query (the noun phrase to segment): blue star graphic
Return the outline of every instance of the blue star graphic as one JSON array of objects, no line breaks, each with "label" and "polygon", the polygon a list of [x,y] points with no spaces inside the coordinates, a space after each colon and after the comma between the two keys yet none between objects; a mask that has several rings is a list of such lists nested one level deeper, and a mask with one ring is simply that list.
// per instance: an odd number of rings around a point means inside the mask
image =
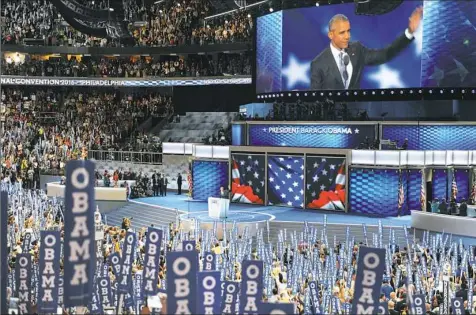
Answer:
[{"label": "blue star graphic", "polygon": [[288,65],[282,69],[282,74],[286,79],[287,85],[287,89],[292,90],[299,82],[306,85],[310,85],[310,76],[308,73],[310,70],[310,62],[305,62],[301,63],[292,53],[289,58]]}]

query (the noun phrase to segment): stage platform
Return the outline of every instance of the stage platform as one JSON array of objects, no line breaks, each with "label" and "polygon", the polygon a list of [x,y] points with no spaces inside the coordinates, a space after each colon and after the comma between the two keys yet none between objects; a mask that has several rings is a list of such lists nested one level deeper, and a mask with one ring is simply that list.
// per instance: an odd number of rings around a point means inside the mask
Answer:
[{"label": "stage platform", "polygon": [[[229,220],[240,222],[254,222],[270,220],[272,221],[301,223],[305,221],[312,223],[322,223],[324,219],[324,215],[327,215],[328,224],[357,225],[365,224],[369,226],[377,226],[380,219],[384,226],[402,227],[406,225],[410,228],[411,220],[411,216],[393,217],[369,217],[357,214],[319,210],[308,210],[275,206],[266,206],[231,203]],[[138,203],[152,205],[179,211],[187,214],[192,217],[196,217],[203,222],[213,222],[215,220],[208,217],[208,205],[206,201],[198,201],[190,199],[185,195],[170,194],[164,197],[152,197],[135,199],[130,201],[132,203]]]},{"label": "stage platform", "polygon": [[411,211],[411,226],[416,229],[427,230],[435,232],[442,232],[476,238],[476,218],[472,217],[463,217],[452,215],[447,215],[428,212],[416,211]]}]

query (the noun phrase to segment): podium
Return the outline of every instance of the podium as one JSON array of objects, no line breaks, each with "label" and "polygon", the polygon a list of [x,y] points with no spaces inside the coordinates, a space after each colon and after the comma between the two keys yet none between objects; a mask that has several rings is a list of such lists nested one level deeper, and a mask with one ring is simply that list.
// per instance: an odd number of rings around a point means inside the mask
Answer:
[{"label": "podium", "polygon": [[223,219],[227,217],[228,215],[230,201],[228,200],[230,199],[209,197],[208,200],[208,213],[209,217],[219,219]]}]

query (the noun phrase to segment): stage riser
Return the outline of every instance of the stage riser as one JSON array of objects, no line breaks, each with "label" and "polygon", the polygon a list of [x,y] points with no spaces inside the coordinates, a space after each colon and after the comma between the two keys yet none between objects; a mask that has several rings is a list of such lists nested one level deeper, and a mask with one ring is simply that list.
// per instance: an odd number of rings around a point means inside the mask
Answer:
[{"label": "stage riser", "polygon": [[453,216],[455,215],[445,215],[433,213],[417,211],[412,211],[411,216],[412,223],[412,227],[423,230],[429,230],[433,232],[443,232],[450,234],[459,235],[469,237],[476,237],[476,218]]}]

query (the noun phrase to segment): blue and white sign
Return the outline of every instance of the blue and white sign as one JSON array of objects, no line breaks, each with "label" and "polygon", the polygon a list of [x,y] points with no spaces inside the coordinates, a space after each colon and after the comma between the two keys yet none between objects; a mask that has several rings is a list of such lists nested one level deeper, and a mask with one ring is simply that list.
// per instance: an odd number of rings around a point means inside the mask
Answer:
[{"label": "blue and white sign", "polygon": [[30,253],[23,253],[17,255],[16,260],[16,281],[17,295],[19,299],[18,303],[18,307],[20,314],[27,314],[31,313],[31,298],[30,294],[31,290],[31,257],[32,257]]},{"label": "blue and white sign", "polygon": [[259,313],[262,314],[296,314],[296,309],[295,304],[291,303],[261,303],[260,309]]},{"label": "blue and white sign", "polygon": [[220,314],[221,298],[221,286],[220,271],[205,271],[198,273],[198,287],[197,310],[198,314]]},{"label": "blue and white sign", "polygon": [[224,290],[222,296],[221,310],[221,314],[226,315],[235,315],[238,311],[236,306],[238,298],[239,287],[239,283],[230,281],[225,281],[224,286],[223,284]]},{"label": "blue and white sign", "polygon": [[216,270],[216,255],[212,252],[205,252],[204,255],[203,259],[202,266],[203,271],[212,271]]},{"label": "blue and white sign", "polygon": [[182,246],[183,251],[195,251],[196,247],[196,241],[194,240],[191,240],[187,241],[183,241]]},{"label": "blue and white sign", "polygon": [[134,258],[135,249],[136,241],[136,234],[129,230],[126,234],[124,244],[123,242],[122,255],[120,281],[118,285],[118,289],[120,293],[129,293],[132,286],[132,266]]},{"label": "blue and white sign", "polygon": [[278,146],[301,147],[324,148],[338,148],[357,149],[359,145],[367,140],[373,142],[376,136],[376,124],[249,124],[248,133],[249,131],[249,145],[256,146]]},{"label": "blue and white sign", "polygon": [[57,311],[58,303],[58,294],[60,270],[60,264],[61,236],[59,231],[41,231],[41,241],[39,262],[40,280],[38,299],[38,313],[54,313]]},{"label": "blue and white sign", "polygon": [[144,269],[143,273],[142,286],[143,296],[152,296],[157,294],[157,285],[159,277],[159,265],[161,250],[161,246],[163,235],[163,231],[149,226],[146,239],[145,250]]},{"label": "blue and white sign", "polygon": [[240,297],[240,314],[258,314],[259,309],[261,302],[263,290],[263,261],[253,260],[247,260],[242,262],[242,285]]},{"label": "blue and white sign", "polygon": [[95,166],[92,161],[75,160],[67,163],[66,168],[66,173],[64,231],[64,303],[65,307],[85,306],[91,301],[93,292],[93,277],[89,276],[95,274],[96,261],[94,236],[95,232],[94,225],[95,197],[94,189],[95,173]]},{"label": "blue and white sign", "polygon": [[463,297],[456,297],[451,300],[452,310],[452,314],[461,315],[465,314],[464,304],[463,301]]},{"label": "blue and white sign", "polygon": [[352,314],[374,314],[378,310],[379,304],[379,298],[385,266],[385,249],[381,248],[360,247],[359,252],[357,272],[356,271],[355,289],[352,308]]},{"label": "blue and white sign", "polygon": [[190,251],[184,251],[180,252],[167,252],[167,312],[170,314],[197,314],[196,306],[197,286],[198,257],[196,252]]}]

